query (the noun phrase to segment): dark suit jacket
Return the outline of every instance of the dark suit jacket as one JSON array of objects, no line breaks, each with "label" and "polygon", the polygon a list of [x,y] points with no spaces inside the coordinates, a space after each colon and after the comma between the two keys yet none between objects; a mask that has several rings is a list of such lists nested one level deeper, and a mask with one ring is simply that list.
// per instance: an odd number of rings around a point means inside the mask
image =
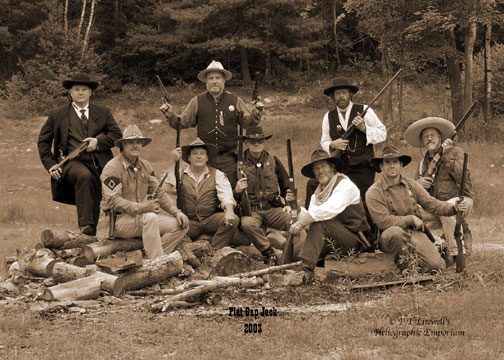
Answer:
[{"label": "dark suit jacket", "polygon": [[[68,155],[67,147],[69,120],[70,122],[70,111],[75,111],[70,103],[52,110],[51,110],[48,118],[42,127],[39,135],[38,144],[39,154],[44,167],[48,170],[54,165],[58,163],[59,149],[61,149],[64,155]],[[113,156],[111,149],[114,145],[114,141],[122,137],[122,133],[112,115],[111,110],[103,106],[97,105],[90,103],[89,110],[88,130],[87,137],[95,137],[98,141],[97,150],[92,153],[100,166],[100,171]],[[73,187],[64,182],[58,182],[51,178],[51,188],[54,201],[70,204],[75,204],[75,199]]]}]

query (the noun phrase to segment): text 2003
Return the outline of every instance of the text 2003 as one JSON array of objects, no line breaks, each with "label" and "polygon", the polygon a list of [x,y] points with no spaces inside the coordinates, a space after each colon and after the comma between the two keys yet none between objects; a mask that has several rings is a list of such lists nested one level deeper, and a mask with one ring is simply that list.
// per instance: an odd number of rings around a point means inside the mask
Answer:
[{"label": "text 2003", "polygon": [[244,332],[245,334],[258,333],[258,334],[262,333],[262,325],[260,322],[259,324],[255,323],[247,323],[245,324],[244,325]]}]

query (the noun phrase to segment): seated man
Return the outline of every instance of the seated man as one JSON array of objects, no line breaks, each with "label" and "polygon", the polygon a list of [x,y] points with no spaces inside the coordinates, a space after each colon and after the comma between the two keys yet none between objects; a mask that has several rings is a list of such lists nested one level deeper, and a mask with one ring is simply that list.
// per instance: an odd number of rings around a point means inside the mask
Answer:
[{"label": "seated man", "polygon": [[[454,203],[457,200],[461,184],[464,156],[464,152],[461,148],[453,146],[453,142],[449,137],[455,129],[455,125],[448,120],[436,117],[429,117],[416,121],[407,128],[404,137],[413,146],[426,148],[425,156],[420,163],[415,178],[418,183],[437,199]],[[456,222],[456,216],[446,217],[441,215],[440,219],[448,246],[448,264],[452,264],[458,254],[456,242],[454,235]],[[469,255],[472,249],[472,236],[465,219],[463,223],[465,254]],[[464,194],[470,203],[469,212],[472,207],[473,190],[469,172],[468,172]],[[441,153],[441,158],[436,164],[436,173],[431,176],[427,175],[429,166],[437,152]],[[424,216],[424,221],[439,219],[431,214],[427,213]]]},{"label": "seated man", "polygon": [[246,129],[244,144],[249,148],[244,152],[243,170],[246,176],[236,184],[235,193],[240,194],[247,189],[252,212],[252,216],[244,216],[241,220],[243,233],[265,257],[264,262],[268,265],[278,265],[279,262],[270,243],[261,227],[265,226],[284,231],[288,230],[291,220],[289,205],[284,208],[280,195],[288,203],[296,200],[292,191],[288,190],[289,182],[288,174],[280,160],[265,150],[265,141],[270,139],[272,135],[265,136],[261,127],[251,127]]},{"label": "seated man", "polygon": [[[444,268],[445,264],[433,242],[425,235],[420,206],[427,211],[438,216],[450,216],[455,215],[457,211],[467,211],[471,203],[465,197],[463,201],[454,204],[438,200],[428,194],[424,188],[414,180],[401,175],[402,168],[410,163],[412,157],[405,155],[401,155],[395,147],[388,146],[384,148],[382,156],[371,159],[371,163],[377,171],[382,173],[378,179],[369,189],[366,194],[366,202],[370,215],[382,232],[378,242],[380,250],[394,255],[396,263],[402,270],[412,263],[411,255],[415,253],[418,257],[418,265],[423,271],[440,270]],[[406,261],[400,258],[401,254],[406,257]]]},{"label": "seated man", "polygon": [[[340,159],[332,157],[323,150],[317,150],[312,153],[311,162],[303,167],[301,171],[304,176],[316,179],[319,184],[311,198],[308,210],[302,208],[298,216],[298,221],[290,227],[290,232],[296,236],[303,228],[308,226],[306,239],[300,253],[302,261],[302,267],[305,272],[304,283],[310,282],[313,278],[313,271],[319,258],[323,258],[334,248],[348,254],[365,248],[359,233],[369,230],[365,212],[358,187],[345,175],[340,172],[344,164]],[[325,240],[330,239],[332,247]]]},{"label": "seated man", "polygon": [[[210,159],[213,159],[215,152],[213,146],[206,144],[197,137],[191,144],[177,149],[172,153],[177,161],[180,157],[190,165],[182,171],[181,178],[184,208],[189,220],[189,229],[187,234],[194,242],[202,234],[213,235],[211,242],[213,248],[219,249],[230,245],[236,234],[239,222],[238,218],[234,213],[234,207],[235,203],[231,186],[225,174],[219,170],[207,165]],[[175,186],[173,178],[169,181],[170,185]],[[221,208],[225,212],[219,210],[219,203]]]},{"label": "seated man", "polygon": [[[165,254],[171,253],[187,232],[189,221],[163,189],[158,190],[156,199],[148,199],[148,195],[152,193],[158,186],[158,182],[154,174],[153,168],[149,162],[139,157],[141,148],[152,142],[150,138],[144,138],[136,125],[130,125],[124,131],[123,138],[116,140],[115,144],[122,151],[106,165],[101,176],[103,195],[103,209],[117,212],[117,217],[115,225],[115,237],[122,238],[142,237],[145,251],[148,258],[154,258]],[[170,216],[159,214],[160,208],[168,212]]]}]

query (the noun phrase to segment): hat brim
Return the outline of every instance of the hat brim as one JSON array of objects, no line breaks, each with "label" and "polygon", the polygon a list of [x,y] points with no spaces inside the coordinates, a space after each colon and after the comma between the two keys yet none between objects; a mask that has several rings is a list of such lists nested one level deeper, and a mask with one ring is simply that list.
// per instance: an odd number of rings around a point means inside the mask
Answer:
[{"label": "hat brim", "polygon": [[355,94],[356,93],[360,90],[359,89],[357,86],[349,85],[342,85],[340,86],[333,86],[329,87],[324,90],[324,94],[327,96],[332,97],[333,95],[334,90],[343,88],[347,88]]},{"label": "hat brim", "polygon": [[436,128],[441,134],[441,143],[445,140],[452,134],[455,129],[455,125],[448,120],[442,118],[436,117],[428,117],[416,121],[407,128],[404,135],[405,140],[411,145],[416,147],[420,147],[423,145],[420,138],[422,131],[428,128]]},{"label": "hat brim", "polygon": [[302,175],[309,178],[315,178],[314,174],[313,173],[313,165],[318,162],[321,161],[326,161],[332,163],[336,165],[336,169],[337,171],[341,171],[344,167],[344,165],[343,161],[338,158],[334,157],[328,157],[324,158],[321,158],[311,162],[303,167],[301,170]]},{"label": "hat brim", "polygon": [[262,139],[267,140],[271,139],[273,135],[268,135],[266,136],[262,134],[256,134],[258,135],[243,136],[244,139],[250,139],[248,140],[258,139]]},{"label": "hat brim", "polygon": [[232,74],[230,71],[223,69],[219,69],[211,68],[209,69],[205,69],[200,72],[197,77],[199,80],[206,83],[206,77],[207,73],[212,72],[219,72],[223,73],[225,81],[227,81],[231,79],[232,78]]},{"label": "hat brim", "polygon": [[75,85],[83,85],[87,86],[92,90],[96,89],[99,85],[99,83],[95,81],[80,81],[68,80],[64,80],[63,82],[63,86],[64,88],[69,90]]},{"label": "hat brim", "polygon": [[401,155],[397,156],[392,156],[380,157],[372,158],[370,161],[371,166],[376,172],[380,173],[381,171],[380,165],[383,161],[385,159],[399,159],[402,164],[403,167],[407,166],[411,161],[412,159],[410,156],[406,155]]},{"label": "hat brim", "polygon": [[205,148],[207,151],[208,163],[209,163],[215,158],[216,154],[216,150],[215,146],[207,144],[198,144],[196,145],[190,145],[182,146],[182,160],[189,164],[190,164],[189,157],[189,156],[191,149],[196,148]]},{"label": "hat brim", "polygon": [[142,147],[144,147],[149,144],[150,144],[152,140],[151,138],[147,138],[134,137],[130,138],[124,138],[118,139],[114,141],[114,145],[118,147],[121,144],[126,140],[132,140],[141,139],[142,141]]}]

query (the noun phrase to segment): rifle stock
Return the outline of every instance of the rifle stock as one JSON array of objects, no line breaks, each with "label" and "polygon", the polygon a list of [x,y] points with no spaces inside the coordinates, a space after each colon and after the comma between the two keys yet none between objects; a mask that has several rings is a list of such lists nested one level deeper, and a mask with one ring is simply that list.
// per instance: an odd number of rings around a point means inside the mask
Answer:
[{"label": "rifle stock", "polygon": [[[244,155],[243,146],[243,112],[238,112],[239,132],[239,150],[237,168],[237,177],[239,181],[243,178],[247,178],[243,170]],[[251,216],[252,212],[249,198],[247,188],[241,192],[239,201],[240,211],[240,217],[247,216]]]},{"label": "rifle stock", "polygon": [[[87,141],[83,141],[79,146],[79,147],[73,150],[68,156],[64,157],[62,155],[62,160],[56,165],[59,167],[61,167],[68,161],[78,157],[87,147],[88,146],[88,142]],[[60,149],[60,153],[62,153],[61,151]]]},{"label": "rifle stock", "polygon": [[[463,250],[463,237],[462,230],[463,212],[458,210],[456,217],[456,223],[454,235],[456,241],[457,247],[456,270],[457,273],[462,273],[465,269],[465,260]],[[462,201],[465,189],[467,168],[468,155],[464,152],[464,158],[462,174],[461,185],[459,191],[459,200]]]},{"label": "rifle stock", "polygon": [[[293,160],[291,146],[291,139],[288,139],[286,144],[287,148],[288,163],[289,173],[289,189],[293,192],[296,197],[294,201],[290,202],[289,204],[292,210],[292,217],[291,224],[295,223],[297,220],[298,206],[297,208],[297,190],[295,186]],[[293,262],[294,255],[293,253],[294,249],[294,245],[293,241],[295,236],[293,234],[289,233],[282,257],[282,264],[288,264]]]},{"label": "rifle stock", "polygon": [[[357,115],[364,118],[368,111],[377,100],[391,84],[398,76],[402,72],[402,68],[400,68],[380,91],[364,109],[362,113]],[[344,140],[348,140],[356,128],[353,124],[350,124],[345,132],[340,138]],[[343,151],[338,149],[334,149],[336,150],[331,150],[331,155],[338,158],[340,157]]]}]

